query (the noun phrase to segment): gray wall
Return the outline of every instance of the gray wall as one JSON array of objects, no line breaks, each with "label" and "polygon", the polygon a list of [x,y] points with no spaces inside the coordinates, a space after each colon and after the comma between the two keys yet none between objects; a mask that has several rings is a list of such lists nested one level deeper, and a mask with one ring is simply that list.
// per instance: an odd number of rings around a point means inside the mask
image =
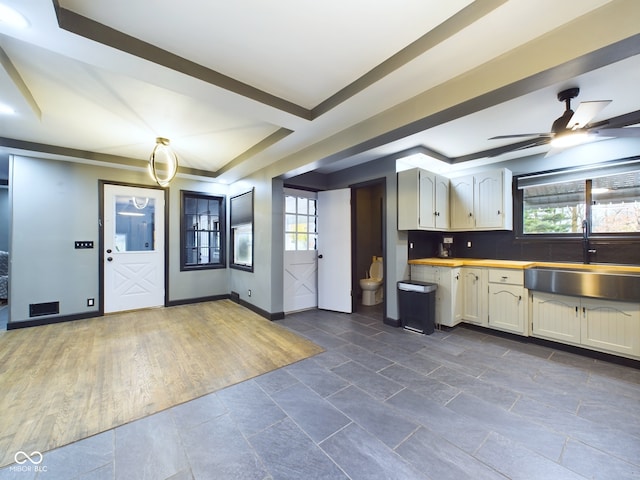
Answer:
[{"label": "gray wall", "polygon": [[[238,292],[242,299],[267,313],[278,314],[283,311],[283,182],[276,178],[283,174],[281,164],[268,167],[228,187],[214,183],[175,179],[169,191],[170,216],[169,263],[169,301],[184,300]],[[13,214],[10,239],[11,251],[11,321],[28,320],[28,304],[60,300],[61,316],[87,312],[86,298],[98,296],[98,249],[79,251],[73,249],[73,240],[93,240],[98,244],[98,179],[151,185],[146,173],[49,160],[15,157],[10,189]],[[243,193],[254,187],[254,272],[231,269],[185,272],[179,272],[179,189],[231,195]],[[387,158],[321,177],[325,189],[335,189],[379,178],[386,178],[385,242],[387,247],[385,290],[388,318],[398,319],[396,281],[408,278],[407,255],[407,232],[397,230],[397,193],[395,160]],[[640,154],[640,139],[617,139],[576,148],[547,158],[539,155],[510,160],[491,166],[509,168],[516,174],[606,161]],[[318,178],[309,178],[309,183],[314,183]]]},{"label": "gray wall", "polygon": [[[240,194],[255,186],[254,233],[254,273],[230,269],[230,290],[238,292],[243,300],[271,314],[280,314],[283,310],[283,252],[284,248],[283,201],[283,182],[272,178],[275,172],[267,168],[231,186],[230,196]],[[356,167],[323,177],[328,189],[345,188],[353,184],[380,178],[386,178],[386,209],[384,213],[386,221],[385,239],[387,247],[385,290],[388,318],[398,319],[396,281],[408,278],[407,255],[407,232],[397,231],[397,194],[395,160],[383,159],[369,163],[366,167]],[[252,296],[248,297],[247,291],[252,289]]]},{"label": "gray wall", "polygon": [[[279,314],[283,312],[283,252],[284,248],[283,189],[283,184],[281,180],[271,178],[267,170],[262,170],[250,177],[230,186],[230,197],[244,193],[254,187],[254,271],[250,272],[234,269],[229,269],[230,281],[230,291],[238,293],[241,299],[268,313]],[[251,289],[251,297],[247,294]]]},{"label": "gray wall", "polygon": [[9,204],[8,187],[0,185],[0,250],[5,251],[9,251]]},{"label": "gray wall", "polygon": [[[90,313],[95,307],[86,307],[86,298],[99,298],[99,253],[98,200],[99,180],[153,186],[147,173],[73,163],[16,156],[12,158],[12,177],[10,181],[10,192],[12,205],[10,291],[10,322],[29,320],[29,303],[60,301],[60,316]],[[227,186],[178,178],[173,181],[168,194],[170,215],[169,222],[169,301],[228,294],[228,274],[227,269],[183,272],[179,270],[180,247],[179,218],[180,189],[210,193],[227,194]],[[97,248],[86,250],[74,250],[74,240],[93,240]]]},{"label": "gray wall", "polygon": [[[9,250],[9,218],[8,187],[5,185],[0,185],[0,250],[7,251]],[[3,182],[8,180],[9,170],[9,158],[8,154],[0,154],[0,178]]]}]

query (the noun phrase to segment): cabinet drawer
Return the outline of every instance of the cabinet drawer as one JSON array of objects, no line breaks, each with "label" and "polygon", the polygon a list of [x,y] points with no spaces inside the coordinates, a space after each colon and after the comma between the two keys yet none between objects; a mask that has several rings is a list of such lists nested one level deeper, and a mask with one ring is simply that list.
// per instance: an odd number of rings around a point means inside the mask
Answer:
[{"label": "cabinet drawer", "polygon": [[495,283],[517,285],[524,285],[524,271],[521,269],[489,269],[489,283]]}]

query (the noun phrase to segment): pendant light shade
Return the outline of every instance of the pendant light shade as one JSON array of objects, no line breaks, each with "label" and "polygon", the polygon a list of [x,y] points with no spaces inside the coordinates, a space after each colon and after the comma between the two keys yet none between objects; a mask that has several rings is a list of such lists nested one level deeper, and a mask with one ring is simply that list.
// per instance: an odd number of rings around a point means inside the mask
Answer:
[{"label": "pendant light shade", "polygon": [[149,162],[149,172],[154,181],[163,187],[167,187],[176,174],[178,169],[178,160],[176,155],[170,147],[170,142],[167,138],[157,137],[156,144],[151,154]]}]

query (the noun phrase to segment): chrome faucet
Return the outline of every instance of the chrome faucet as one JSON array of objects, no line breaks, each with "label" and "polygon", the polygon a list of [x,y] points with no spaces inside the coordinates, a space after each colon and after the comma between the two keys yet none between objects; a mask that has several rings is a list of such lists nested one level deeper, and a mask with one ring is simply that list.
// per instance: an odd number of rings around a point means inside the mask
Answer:
[{"label": "chrome faucet", "polygon": [[591,255],[596,253],[596,249],[591,249],[589,243],[589,225],[586,219],[582,221],[583,240],[582,238],[583,248],[583,264],[589,264],[591,260]]}]

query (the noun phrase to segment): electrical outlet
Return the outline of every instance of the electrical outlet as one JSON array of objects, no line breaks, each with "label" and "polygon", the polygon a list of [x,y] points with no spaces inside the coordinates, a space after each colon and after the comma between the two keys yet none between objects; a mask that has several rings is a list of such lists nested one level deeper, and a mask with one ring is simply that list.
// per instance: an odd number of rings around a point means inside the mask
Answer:
[{"label": "electrical outlet", "polygon": [[409,248],[412,249],[414,248],[414,243],[412,242],[409,243]]},{"label": "electrical outlet", "polygon": [[251,297],[252,293],[251,289],[249,289],[248,292],[248,297]]},{"label": "electrical outlet", "polygon": [[95,305],[95,301],[94,298],[88,298],[87,301],[87,306],[89,307],[93,307]]},{"label": "electrical outlet", "polygon": [[470,248],[472,247],[472,242],[470,241],[467,242],[467,247]]},{"label": "electrical outlet", "polygon": [[77,249],[93,249],[94,247],[94,242],[92,241],[75,241],[74,244],[74,248]]}]

